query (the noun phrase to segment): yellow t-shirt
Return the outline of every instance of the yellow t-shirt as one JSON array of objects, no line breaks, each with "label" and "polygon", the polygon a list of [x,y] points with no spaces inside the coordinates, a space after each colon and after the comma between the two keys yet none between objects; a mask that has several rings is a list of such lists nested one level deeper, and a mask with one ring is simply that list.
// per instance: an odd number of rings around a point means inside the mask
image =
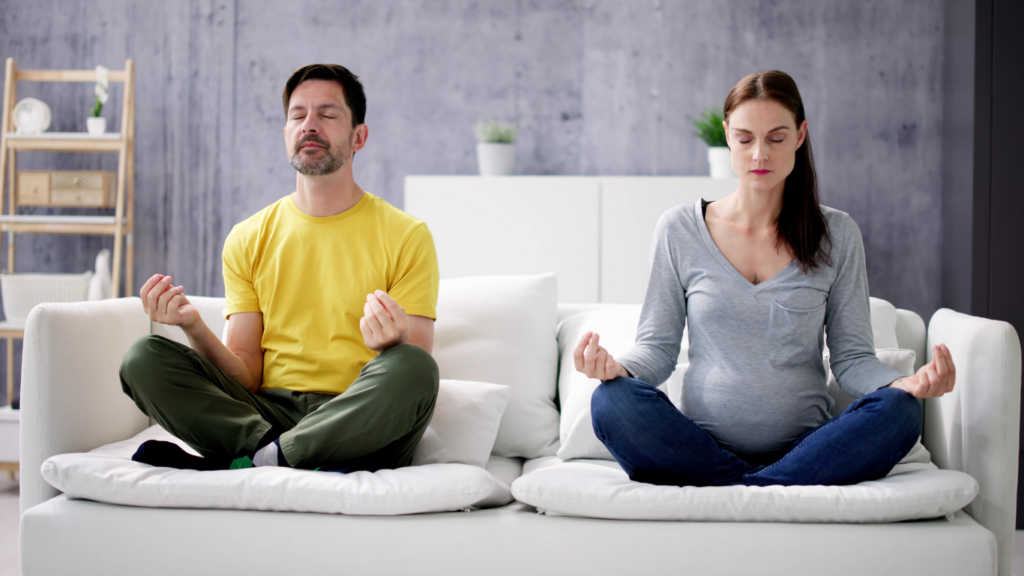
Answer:
[{"label": "yellow t-shirt", "polygon": [[367,192],[355,206],[340,214],[322,218],[308,216],[298,209],[289,195],[235,226],[226,239],[223,254],[223,270],[227,303],[226,316],[242,312],[261,312],[264,318],[262,387],[331,394],[344,393],[376,353],[366,347],[359,326],[367,294],[383,289],[410,314],[435,318],[440,275],[433,240],[426,225]]}]

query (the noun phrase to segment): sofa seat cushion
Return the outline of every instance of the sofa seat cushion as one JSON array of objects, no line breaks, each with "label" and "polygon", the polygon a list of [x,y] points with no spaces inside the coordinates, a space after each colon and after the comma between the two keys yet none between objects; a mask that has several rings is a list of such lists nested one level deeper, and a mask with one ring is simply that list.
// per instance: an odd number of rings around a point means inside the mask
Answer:
[{"label": "sofa seat cushion", "polygon": [[[556,458],[538,459],[526,463],[524,474],[512,484],[512,494],[518,501],[535,506],[541,513],[606,519],[741,522],[875,523],[939,517],[956,512],[971,502],[980,488],[971,476],[958,471],[942,470],[927,461],[927,454],[921,454],[915,461],[900,464],[884,479],[847,486],[691,487],[660,486],[631,481],[616,462],[601,460],[572,460],[564,462]],[[919,444],[914,450],[925,450]]]},{"label": "sofa seat cushion", "polygon": [[448,511],[504,505],[511,500],[508,484],[501,482],[483,468],[455,463],[432,464],[371,472],[360,471],[346,474],[278,468],[258,468],[205,472],[148,466],[131,460],[131,456],[142,442],[152,439],[174,442],[186,448],[182,443],[158,426],[153,426],[130,439],[98,448],[88,453],[55,455],[44,462],[41,471],[46,481],[69,496],[122,505],[164,508],[199,508],[304,512],[363,515],[393,515]]}]

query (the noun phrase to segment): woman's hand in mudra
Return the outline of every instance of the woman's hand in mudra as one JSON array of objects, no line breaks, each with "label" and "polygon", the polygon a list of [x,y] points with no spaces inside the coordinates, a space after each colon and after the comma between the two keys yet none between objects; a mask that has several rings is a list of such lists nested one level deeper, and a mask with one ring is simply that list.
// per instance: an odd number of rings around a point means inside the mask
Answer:
[{"label": "woman's hand in mudra", "polygon": [[950,353],[946,345],[942,344],[933,347],[933,360],[922,367],[914,375],[898,379],[889,386],[902,389],[917,398],[924,398],[939,397],[953,390],[955,382],[956,370]]},{"label": "woman's hand in mudra", "polygon": [[576,370],[584,374],[588,377],[603,381],[610,380],[622,376],[629,376],[628,372],[604,348],[599,345],[599,334],[588,331],[582,338],[574,351],[573,356]]}]

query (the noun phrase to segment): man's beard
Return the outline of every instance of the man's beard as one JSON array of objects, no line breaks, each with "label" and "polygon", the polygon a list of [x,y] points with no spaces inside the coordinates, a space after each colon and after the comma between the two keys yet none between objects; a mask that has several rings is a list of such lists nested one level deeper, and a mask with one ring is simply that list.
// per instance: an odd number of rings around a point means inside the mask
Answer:
[{"label": "man's beard", "polygon": [[[308,176],[321,176],[331,174],[342,168],[351,156],[343,146],[331,150],[329,141],[311,133],[298,141],[294,153],[289,156],[290,164],[301,174]],[[301,146],[307,142],[313,142],[323,146],[322,153],[317,159],[310,159],[316,153],[305,155]]]}]

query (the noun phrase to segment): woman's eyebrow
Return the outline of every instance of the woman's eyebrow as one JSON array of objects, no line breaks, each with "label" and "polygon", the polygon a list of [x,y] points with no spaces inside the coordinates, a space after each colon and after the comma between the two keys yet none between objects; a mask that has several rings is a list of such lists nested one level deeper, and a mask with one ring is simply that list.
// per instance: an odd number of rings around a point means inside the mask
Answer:
[{"label": "woman's eyebrow", "polygon": [[[781,130],[788,130],[791,128],[784,125],[769,130],[769,133]],[[751,131],[743,128],[733,128],[731,129],[737,132],[749,134],[753,134]]]}]

